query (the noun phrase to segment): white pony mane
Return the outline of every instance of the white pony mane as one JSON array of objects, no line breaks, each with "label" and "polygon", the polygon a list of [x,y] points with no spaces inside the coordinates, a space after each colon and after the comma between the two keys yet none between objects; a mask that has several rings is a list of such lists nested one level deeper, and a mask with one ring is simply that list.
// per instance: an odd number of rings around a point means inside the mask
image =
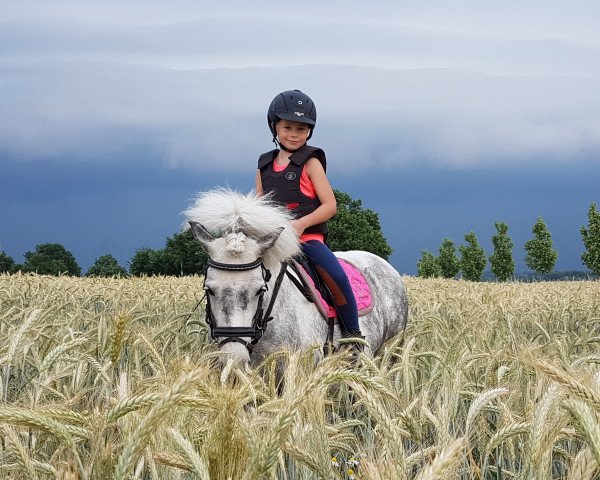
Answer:
[{"label": "white pony mane", "polygon": [[194,221],[199,223],[214,236],[227,238],[229,246],[235,245],[234,249],[239,251],[244,249],[243,239],[239,232],[255,240],[275,231],[279,226],[284,228],[274,245],[262,255],[266,268],[272,269],[281,262],[290,258],[300,252],[300,247],[297,235],[289,221],[293,218],[286,208],[277,204],[268,196],[258,197],[254,191],[245,194],[226,188],[218,188],[199,193],[196,197],[192,206],[182,212],[187,221]]}]

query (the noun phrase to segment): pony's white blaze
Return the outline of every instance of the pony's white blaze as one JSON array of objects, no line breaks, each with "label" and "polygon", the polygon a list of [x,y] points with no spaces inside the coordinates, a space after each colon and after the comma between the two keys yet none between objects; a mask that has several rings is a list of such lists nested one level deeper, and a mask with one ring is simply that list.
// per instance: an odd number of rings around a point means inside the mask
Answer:
[{"label": "pony's white blaze", "polygon": [[[259,296],[257,295],[265,284],[260,268],[242,272],[230,272],[212,268],[208,270],[205,286],[212,294],[211,307],[216,325],[223,327],[246,327],[251,328],[253,324],[253,318],[257,309]],[[230,342],[222,346],[222,351],[228,354],[222,360],[223,362],[232,357],[235,361],[248,362],[250,358],[248,349],[239,342]],[[243,341],[250,342],[253,338],[242,336]]]},{"label": "pony's white blaze", "polygon": [[[252,194],[244,195],[225,188],[202,193],[191,208],[184,212],[196,237],[206,250],[211,260],[206,277],[213,323],[212,327],[222,343],[221,349],[236,360],[258,362],[266,356],[280,349],[301,349],[323,345],[327,337],[327,326],[314,303],[309,302],[290,280],[284,276],[278,293],[273,301],[272,320],[267,325],[263,334],[254,336],[255,343],[251,353],[244,343],[252,340],[261,310],[266,310],[271,300],[282,264],[300,252],[297,236],[289,223],[289,213],[266,198]],[[406,291],[400,276],[386,261],[370,253],[357,251],[336,253],[339,257],[347,259],[362,271],[372,287],[373,308],[370,313],[360,318],[361,329],[374,353],[390,338],[404,329],[407,320],[408,306]],[[273,274],[269,280],[263,265]],[[335,339],[339,339],[340,331],[336,326]]]}]

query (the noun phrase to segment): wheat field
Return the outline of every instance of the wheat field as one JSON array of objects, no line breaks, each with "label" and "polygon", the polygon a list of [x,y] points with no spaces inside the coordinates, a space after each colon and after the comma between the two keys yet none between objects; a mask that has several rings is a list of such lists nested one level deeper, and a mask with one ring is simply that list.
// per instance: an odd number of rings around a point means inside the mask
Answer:
[{"label": "wheat field", "polygon": [[[377,357],[352,366],[344,355],[334,355],[315,365],[312,352],[280,352],[255,369],[218,366],[218,353],[207,340],[202,307],[195,309],[202,295],[199,278],[153,278],[101,279],[23,275],[0,275],[0,477],[8,479],[261,479],[599,479],[600,449],[600,353],[600,283],[591,281],[540,283],[486,283],[405,277],[410,299],[409,324],[404,334],[392,340]],[[280,385],[276,373],[282,364],[284,375]]]}]

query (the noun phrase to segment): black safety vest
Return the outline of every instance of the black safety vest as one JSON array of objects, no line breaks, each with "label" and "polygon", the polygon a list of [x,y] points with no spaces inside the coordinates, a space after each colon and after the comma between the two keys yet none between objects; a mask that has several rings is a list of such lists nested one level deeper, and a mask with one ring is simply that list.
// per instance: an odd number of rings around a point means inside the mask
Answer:
[{"label": "black safety vest", "polygon": [[[300,188],[300,179],[304,165],[311,158],[316,157],[326,170],[326,159],[324,151],[318,148],[305,145],[290,156],[290,162],[282,172],[275,172],[272,165],[279,152],[277,149],[264,153],[259,157],[258,164],[261,174],[261,180],[264,193],[272,192],[272,197],[275,201],[284,205],[291,211],[295,218],[300,218],[309,214],[316,210],[322,204],[317,196],[313,199],[305,195]],[[304,233],[320,233],[326,236],[328,230],[325,222],[307,228]]]}]

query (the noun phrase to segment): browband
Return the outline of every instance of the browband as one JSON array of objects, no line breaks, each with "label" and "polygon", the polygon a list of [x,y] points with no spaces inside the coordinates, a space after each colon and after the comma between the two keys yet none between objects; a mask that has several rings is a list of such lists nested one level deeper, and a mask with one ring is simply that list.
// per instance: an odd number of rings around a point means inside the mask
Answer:
[{"label": "browband", "polygon": [[207,266],[222,270],[231,271],[241,271],[250,270],[258,267],[262,265],[262,260],[263,259],[259,258],[253,262],[249,263],[241,264],[230,264],[213,261],[210,257],[207,261]]}]

